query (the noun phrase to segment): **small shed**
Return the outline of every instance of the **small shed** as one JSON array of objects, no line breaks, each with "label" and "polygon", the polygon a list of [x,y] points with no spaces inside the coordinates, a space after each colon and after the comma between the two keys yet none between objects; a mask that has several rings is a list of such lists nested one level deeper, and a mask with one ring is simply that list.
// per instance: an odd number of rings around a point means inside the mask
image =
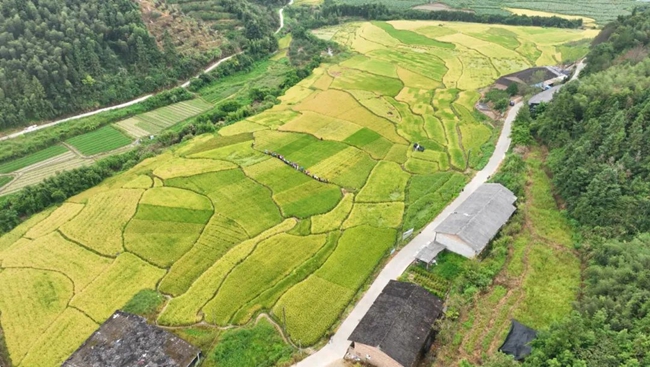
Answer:
[{"label": "small shed", "polygon": [[418,252],[416,256],[416,260],[424,264],[428,267],[434,262],[438,254],[446,248],[442,245],[434,242],[427,245]]},{"label": "small shed", "polygon": [[487,183],[482,185],[473,193],[452,213],[436,228],[435,244],[442,246],[448,250],[468,258],[473,258],[480,254],[516,210],[514,204],[517,198],[513,193],[501,184],[493,183]]},{"label": "small shed", "polygon": [[433,324],[443,313],[443,301],[420,286],[415,284],[391,280],[361,320],[349,338],[352,342],[349,352],[359,360],[378,367],[412,367],[416,366],[424,352],[430,348],[434,337]]},{"label": "small shed", "polygon": [[116,311],[100,328],[87,339],[81,347],[74,352],[70,358],[63,363],[62,367],[103,367],[107,366],[118,367],[187,367],[194,366],[198,363],[200,356],[200,350],[185,341],[158,327],[147,324],[146,320],[142,317],[120,311]]},{"label": "small shed", "polygon": [[503,344],[498,350],[504,353],[513,356],[516,361],[523,361],[532,351],[530,344],[536,337],[537,333],[534,329],[524,325],[513,319],[511,325],[509,332]]}]

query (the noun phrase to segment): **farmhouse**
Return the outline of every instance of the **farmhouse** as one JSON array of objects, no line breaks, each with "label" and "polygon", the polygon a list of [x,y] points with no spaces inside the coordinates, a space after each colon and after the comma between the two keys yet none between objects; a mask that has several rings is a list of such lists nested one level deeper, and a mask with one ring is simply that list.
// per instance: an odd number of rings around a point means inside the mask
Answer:
[{"label": "farmhouse", "polygon": [[540,87],[553,86],[554,84],[565,80],[567,76],[560,68],[547,66],[545,67],[534,67],[500,77],[495,83],[495,87],[498,89],[504,90],[514,83],[530,86],[536,86]]},{"label": "farmhouse", "polygon": [[157,327],[147,324],[145,318],[119,311],[117,311],[76,351],[61,367],[86,367],[109,366],[132,367],[140,366],[173,367],[185,367],[194,366],[199,362],[200,350],[172,334]]},{"label": "farmhouse", "polygon": [[378,367],[412,367],[417,364],[424,352],[429,349],[433,341],[434,335],[432,327],[435,321],[441,316],[443,309],[443,302],[423,288],[415,284],[391,280],[362,319],[349,338],[352,342],[349,352],[356,359]]},{"label": "farmhouse", "polygon": [[488,183],[482,185],[459,206],[455,212],[450,214],[436,229],[436,236],[432,246],[441,246],[450,251],[471,259],[480,254],[490,241],[507,221],[517,208],[513,205],[517,198],[512,192],[500,184]]}]

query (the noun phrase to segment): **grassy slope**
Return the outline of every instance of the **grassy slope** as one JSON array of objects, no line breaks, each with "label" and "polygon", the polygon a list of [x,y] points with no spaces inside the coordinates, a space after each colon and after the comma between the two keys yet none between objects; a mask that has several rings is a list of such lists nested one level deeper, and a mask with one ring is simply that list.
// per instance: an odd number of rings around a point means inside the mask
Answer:
[{"label": "grassy slope", "polygon": [[572,230],[558,208],[551,193],[551,183],[544,170],[543,155],[538,148],[527,155],[526,194],[525,204],[519,207],[519,215],[523,215],[523,224],[510,223],[503,232],[512,234],[505,263],[494,284],[489,290],[476,296],[474,306],[463,310],[457,323],[459,327],[452,341],[441,344],[435,366],[455,365],[463,359],[474,362],[494,353],[504,340],[512,317],[536,329],[546,328],[570,312],[580,281],[580,262],[572,246]]}]

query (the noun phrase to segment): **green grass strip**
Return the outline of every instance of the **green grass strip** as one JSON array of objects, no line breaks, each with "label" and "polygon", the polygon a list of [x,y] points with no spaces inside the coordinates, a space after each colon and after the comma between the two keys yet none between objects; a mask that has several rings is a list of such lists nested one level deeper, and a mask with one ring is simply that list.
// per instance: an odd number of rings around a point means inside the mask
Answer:
[{"label": "green grass strip", "polygon": [[8,173],[13,172],[17,170],[31,165],[48,159],[62,154],[68,151],[64,146],[59,145],[55,145],[36,152],[26,156],[13,160],[0,164],[0,173]]}]

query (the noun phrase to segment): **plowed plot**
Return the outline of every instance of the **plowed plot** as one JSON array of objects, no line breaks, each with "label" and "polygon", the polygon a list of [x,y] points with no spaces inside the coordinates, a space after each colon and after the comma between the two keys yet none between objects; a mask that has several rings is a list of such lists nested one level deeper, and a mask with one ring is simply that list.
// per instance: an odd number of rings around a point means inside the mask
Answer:
[{"label": "plowed plot", "polygon": [[163,130],[200,113],[210,109],[212,105],[199,99],[181,102],[174,104],[116,123],[115,125],[134,138],[141,138],[152,134],[156,134]]}]

